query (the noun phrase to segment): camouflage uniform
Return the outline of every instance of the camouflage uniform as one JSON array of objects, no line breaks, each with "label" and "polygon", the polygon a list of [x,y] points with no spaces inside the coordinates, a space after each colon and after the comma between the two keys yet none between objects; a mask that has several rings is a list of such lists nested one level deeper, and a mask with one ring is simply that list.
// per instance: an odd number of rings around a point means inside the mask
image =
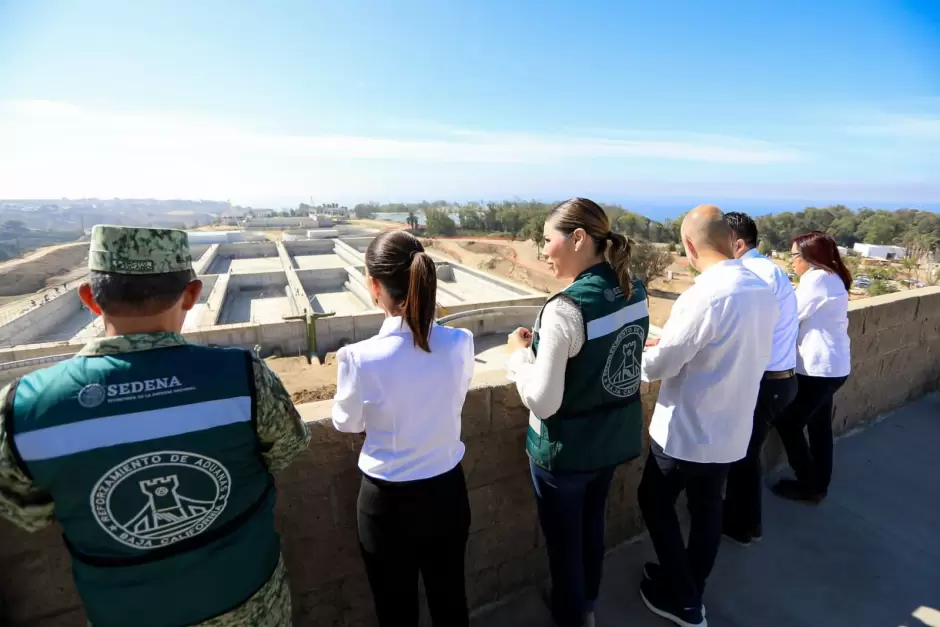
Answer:
[{"label": "camouflage uniform", "polygon": [[[89,270],[142,275],[191,270],[191,258],[185,231],[172,230],[96,226],[93,232],[89,260]],[[310,437],[309,430],[297,412],[288,393],[278,378],[259,357],[252,357],[256,395],[257,435],[261,445],[261,454],[269,471],[276,472],[286,467],[307,448]],[[0,404],[0,515],[26,531],[32,532],[42,529],[54,521],[54,504],[49,494],[36,487],[18,463],[6,430],[3,408]],[[234,610],[201,623],[209,627],[279,627],[291,624],[291,601],[285,567],[281,559],[269,580],[250,599]],[[82,356],[112,355],[185,345],[185,339],[178,333],[158,332],[99,338],[87,344],[78,354]],[[7,397],[11,386],[7,385],[0,392],[0,402]]]}]

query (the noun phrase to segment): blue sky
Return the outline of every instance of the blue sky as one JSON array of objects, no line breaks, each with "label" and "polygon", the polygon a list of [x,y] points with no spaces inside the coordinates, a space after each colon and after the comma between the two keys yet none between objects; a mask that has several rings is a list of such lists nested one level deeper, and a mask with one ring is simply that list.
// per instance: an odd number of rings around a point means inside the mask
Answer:
[{"label": "blue sky", "polygon": [[257,206],[294,204],[311,196],[316,201],[451,199],[592,196],[600,200],[752,198],[911,204],[940,202],[940,3],[933,1],[809,1],[543,2],[374,0],[249,2],[214,1],[0,0],[0,197],[150,196],[228,199]]}]

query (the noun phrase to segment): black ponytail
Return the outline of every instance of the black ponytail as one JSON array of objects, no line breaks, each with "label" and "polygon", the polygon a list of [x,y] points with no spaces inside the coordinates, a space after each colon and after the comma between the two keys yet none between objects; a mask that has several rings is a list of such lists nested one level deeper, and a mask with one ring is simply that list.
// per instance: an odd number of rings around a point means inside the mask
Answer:
[{"label": "black ponytail", "polygon": [[436,311],[436,290],[437,284],[436,269],[433,259],[424,251],[414,253],[410,266],[410,274],[408,290],[403,306],[404,317],[413,334],[415,345],[430,353],[429,338]]},{"label": "black ponytail", "polygon": [[430,353],[429,339],[436,312],[436,296],[437,280],[435,264],[418,239],[406,231],[396,230],[381,233],[369,245],[365,254],[366,267],[369,275],[379,281],[393,301],[401,307],[402,315],[412,332],[415,345]]}]

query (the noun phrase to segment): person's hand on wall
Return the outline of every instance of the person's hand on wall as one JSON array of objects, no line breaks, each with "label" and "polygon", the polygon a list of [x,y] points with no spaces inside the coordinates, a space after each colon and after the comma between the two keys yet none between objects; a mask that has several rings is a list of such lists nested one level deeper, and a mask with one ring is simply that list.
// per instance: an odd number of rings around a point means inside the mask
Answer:
[{"label": "person's hand on wall", "polygon": [[532,332],[526,328],[520,327],[508,336],[508,346],[513,351],[527,348],[531,345],[532,339]]}]

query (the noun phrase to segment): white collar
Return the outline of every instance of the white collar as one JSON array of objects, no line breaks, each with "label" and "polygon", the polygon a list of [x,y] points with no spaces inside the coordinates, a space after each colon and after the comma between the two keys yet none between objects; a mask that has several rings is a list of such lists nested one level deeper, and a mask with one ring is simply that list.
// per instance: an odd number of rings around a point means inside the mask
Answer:
[{"label": "white collar", "polygon": [[697,283],[704,275],[716,268],[722,266],[728,265],[732,265],[738,262],[738,260],[732,259],[728,259],[717,262],[711,266],[706,270],[694,278],[693,282]]},{"label": "white collar", "polygon": [[379,331],[378,335],[383,336],[399,333],[405,333],[410,334],[411,330],[404,320],[402,316],[390,316],[385,319]]}]

